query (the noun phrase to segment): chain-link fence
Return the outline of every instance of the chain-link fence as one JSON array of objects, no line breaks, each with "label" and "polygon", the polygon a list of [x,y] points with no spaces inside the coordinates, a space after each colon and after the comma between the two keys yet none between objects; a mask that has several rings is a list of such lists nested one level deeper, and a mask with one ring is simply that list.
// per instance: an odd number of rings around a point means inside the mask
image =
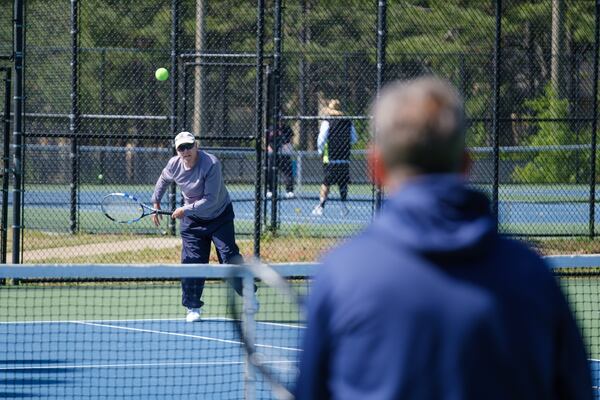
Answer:
[{"label": "chain-link fence", "polygon": [[7,60],[12,57],[13,49],[13,32],[12,28],[13,8],[13,2],[9,0],[0,0],[0,26],[5,27],[2,29],[0,29],[0,60]]},{"label": "chain-link fence", "polygon": [[[376,213],[380,192],[369,181],[366,162],[370,103],[385,82],[434,73],[453,81],[465,98],[469,117],[468,143],[473,153],[472,183],[490,194],[501,232],[521,236],[596,236],[597,116],[598,9],[594,0],[422,1],[387,2],[294,0],[270,0],[261,9],[256,2],[225,0],[163,0],[151,2],[111,2],[104,0],[27,1],[23,178],[23,261],[177,262],[177,227],[165,219],[159,229],[149,221],[120,226],[104,218],[98,203],[109,192],[128,192],[147,202],[160,172],[174,152],[171,139],[180,130],[195,132],[202,148],[220,157],[235,210],[237,232],[244,255],[260,252],[267,261],[313,260],[333,243],[365,227]],[[5,45],[12,52],[13,28],[0,23],[0,55]],[[164,208],[180,204],[181,195],[174,187],[163,200]],[[0,19],[12,18],[12,2],[2,0]],[[154,70],[165,66],[171,74],[166,82],[154,79]]]}]

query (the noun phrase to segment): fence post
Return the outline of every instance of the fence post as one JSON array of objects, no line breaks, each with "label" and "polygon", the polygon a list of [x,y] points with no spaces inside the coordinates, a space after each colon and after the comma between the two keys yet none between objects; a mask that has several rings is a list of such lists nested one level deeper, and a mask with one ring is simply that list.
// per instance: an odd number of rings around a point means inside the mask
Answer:
[{"label": "fence post", "polygon": [[[188,127],[194,124],[188,124],[188,107],[189,109],[188,100],[189,95],[188,90],[189,83],[188,72],[188,68],[191,67],[184,62],[182,68],[182,98],[181,96],[182,106],[180,112],[180,117],[179,124],[182,128],[187,130],[187,126]],[[199,132],[196,132],[193,126],[191,132],[200,136]]]},{"label": "fence post", "polygon": [[[179,43],[179,0],[172,0],[171,52],[171,106],[170,125],[171,137],[174,138],[177,133],[178,127],[177,115],[178,99],[178,65]],[[173,210],[177,207],[176,200],[176,186],[173,182],[169,188],[168,199],[169,209]],[[171,236],[176,234],[176,223],[174,219],[168,218],[168,232]],[[171,139],[169,142],[173,155],[177,154]]]},{"label": "fence post", "polygon": [[[349,63],[349,55],[346,49],[343,53],[342,72],[343,96],[342,95],[343,100],[342,104],[346,104],[346,108],[351,104],[354,106],[350,100],[350,96]],[[351,110],[352,114],[354,115],[354,110]]]},{"label": "fence post", "polygon": [[69,130],[71,138],[70,154],[71,164],[70,212],[70,233],[75,234],[78,230],[77,218],[78,210],[79,158],[78,139],[78,130],[80,114],[78,99],[79,95],[79,84],[78,80],[79,74],[78,55],[79,51],[78,38],[78,21],[79,13],[78,0],[71,0],[71,83],[71,107],[69,117]]},{"label": "fence post", "polygon": [[262,113],[264,105],[263,102],[263,63],[264,41],[264,24],[265,4],[265,0],[258,0],[257,9],[256,51],[256,72],[255,95],[256,104],[255,121],[255,141],[256,157],[255,202],[254,239],[254,256],[258,258],[260,255],[261,215],[261,202],[262,156],[263,134],[263,117]]},{"label": "fence post", "polygon": [[223,135],[229,135],[229,104],[228,97],[227,93],[229,85],[229,77],[230,73],[228,68],[225,66],[220,66],[220,87],[219,91],[221,96],[221,111],[220,109],[221,117],[221,131]]},{"label": "fence post", "polygon": [[11,117],[10,113],[11,107],[11,68],[4,68],[5,76],[4,82],[5,84],[4,114],[3,118],[4,122],[3,143],[3,168],[2,191],[2,200],[1,219],[0,223],[1,227],[0,250],[0,263],[5,264],[7,255],[7,241],[8,231],[7,227],[8,221],[8,201],[10,173],[10,133]]},{"label": "fence post", "polygon": [[278,221],[277,215],[278,209],[278,192],[279,170],[278,162],[280,146],[280,141],[279,134],[281,133],[280,129],[281,113],[281,77],[282,73],[281,69],[282,37],[281,31],[282,17],[282,0],[275,0],[274,11],[274,59],[272,77],[273,75],[273,115],[271,128],[273,141],[272,142],[273,150],[271,154],[270,167],[272,186],[272,196],[271,217],[270,230],[275,233],[277,231]]},{"label": "fence post", "polygon": [[495,4],[495,37],[493,63],[494,74],[493,79],[493,86],[494,96],[492,108],[492,123],[493,163],[493,178],[492,201],[492,212],[498,223],[499,221],[498,203],[499,199],[499,145],[500,135],[499,118],[500,96],[501,74],[500,68],[501,52],[501,28],[502,0],[494,0]]},{"label": "fence post", "polygon": [[[99,109],[101,115],[105,115],[106,111],[106,90],[105,86],[106,68],[106,49],[102,47],[100,54],[100,63],[98,75],[99,83]],[[108,178],[107,172],[105,167],[106,163],[106,156],[105,151],[101,151],[99,157],[100,169],[100,173],[105,177],[104,179]],[[105,146],[110,146],[110,140],[106,139],[104,141]]]},{"label": "fence post", "polygon": [[21,219],[22,189],[23,185],[22,178],[23,139],[22,132],[23,127],[24,79],[24,48],[25,44],[24,29],[24,0],[15,0],[14,7],[14,19],[15,40],[14,47],[15,51],[14,56],[15,73],[14,92],[14,114],[13,137],[13,174],[14,178],[13,189],[13,204],[12,263],[16,264],[20,263],[21,243]]},{"label": "fence post", "polygon": [[[377,32],[377,62],[376,60],[377,68],[376,83],[377,97],[379,98],[380,91],[384,81],[385,77],[387,34],[387,26],[386,22],[387,12],[387,0],[379,0],[378,3]],[[383,197],[383,188],[379,185],[374,185],[375,199],[375,210],[379,210],[381,208]]]},{"label": "fence post", "polygon": [[[269,172],[271,161],[268,156],[268,150],[269,138],[267,134],[265,138],[265,145],[262,152],[264,159],[263,167],[264,177],[264,187],[261,193],[265,196],[262,200],[262,208],[264,212],[263,221],[264,226],[268,226],[269,223],[268,218],[268,212],[267,212],[269,203],[273,203],[266,197],[266,193],[272,185],[271,184],[270,179],[272,176]],[[265,106],[266,114],[265,119],[267,126],[272,126],[273,114],[274,110],[273,105],[273,73],[270,65],[266,65],[265,68],[266,89],[265,98]]]},{"label": "fence post", "polygon": [[595,0],[595,29],[593,55],[594,59],[593,64],[594,71],[593,76],[593,108],[592,131],[591,143],[592,149],[590,164],[590,196],[589,211],[590,215],[589,226],[589,235],[592,239],[595,235],[595,204],[596,196],[595,192],[596,188],[596,158],[597,152],[596,148],[597,138],[598,99],[598,77],[600,37],[600,0]]}]

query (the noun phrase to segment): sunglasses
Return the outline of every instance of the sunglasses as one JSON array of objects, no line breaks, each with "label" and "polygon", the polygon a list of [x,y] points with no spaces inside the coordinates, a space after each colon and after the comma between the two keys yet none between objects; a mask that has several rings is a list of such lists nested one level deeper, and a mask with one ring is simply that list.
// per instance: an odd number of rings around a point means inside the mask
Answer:
[{"label": "sunglasses", "polygon": [[177,151],[182,152],[186,150],[189,150],[193,148],[195,144],[193,143],[185,143],[187,144],[183,144],[177,147]]}]

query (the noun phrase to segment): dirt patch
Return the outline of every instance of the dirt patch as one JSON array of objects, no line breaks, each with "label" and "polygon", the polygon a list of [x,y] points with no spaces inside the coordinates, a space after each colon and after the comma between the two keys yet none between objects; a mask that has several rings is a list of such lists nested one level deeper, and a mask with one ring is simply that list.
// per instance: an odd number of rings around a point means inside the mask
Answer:
[{"label": "dirt patch", "polygon": [[[47,259],[59,259],[64,260],[75,257],[86,256],[94,256],[102,254],[114,253],[133,250],[141,250],[149,248],[158,249],[174,248],[181,244],[181,239],[175,237],[171,238],[159,237],[161,238],[150,238],[120,241],[118,242],[109,242],[88,244],[82,245],[43,249],[24,251],[22,258],[23,263],[29,263]],[[12,260],[12,253],[7,253],[7,260]]]}]

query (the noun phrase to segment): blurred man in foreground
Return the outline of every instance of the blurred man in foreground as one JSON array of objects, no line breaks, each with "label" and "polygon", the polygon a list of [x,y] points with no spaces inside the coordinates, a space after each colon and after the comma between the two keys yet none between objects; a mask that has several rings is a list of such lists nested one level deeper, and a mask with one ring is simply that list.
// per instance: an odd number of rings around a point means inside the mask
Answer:
[{"label": "blurred man in foreground", "polygon": [[465,148],[465,120],[463,102],[455,89],[445,81],[429,77],[388,86],[373,107],[373,143],[372,162],[374,178],[386,186],[389,197],[381,212],[364,232],[329,254],[315,280],[310,296],[308,321],[297,391],[298,399],[513,399],[592,399],[592,387],[587,359],[581,337],[567,304],[549,269],[540,257],[516,241],[499,236],[486,197],[465,184],[465,174],[469,163]]}]

